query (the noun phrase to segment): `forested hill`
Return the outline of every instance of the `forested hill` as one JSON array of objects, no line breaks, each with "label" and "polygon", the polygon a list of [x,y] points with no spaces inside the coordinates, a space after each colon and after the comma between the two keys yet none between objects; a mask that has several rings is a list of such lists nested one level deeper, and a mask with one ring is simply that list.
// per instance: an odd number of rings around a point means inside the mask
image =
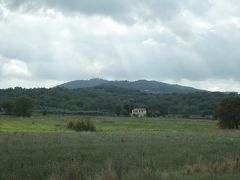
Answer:
[{"label": "forested hill", "polygon": [[20,96],[30,96],[35,101],[35,111],[45,111],[59,113],[66,113],[97,112],[100,114],[114,114],[119,113],[123,115],[129,115],[132,109],[138,107],[143,107],[147,108],[149,114],[154,116],[170,114],[193,115],[199,115],[204,116],[213,114],[216,108],[222,99],[233,94],[227,94],[216,92],[201,92],[178,94],[174,93],[162,94],[148,93],[137,90],[122,88],[110,85],[108,86],[100,86],[89,88],[76,89],[56,88],[49,88],[51,89],[41,88],[30,89],[16,88],[4,89],[0,90],[0,107],[5,102]]},{"label": "forested hill", "polygon": [[137,81],[109,81],[102,79],[91,79],[89,80],[78,80],[65,83],[58,86],[56,87],[62,87],[70,89],[74,89],[85,88],[101,86],[107,86],[112,85],[118,87],[139,90],[144,92],[159,93],[190,93],[204,91],[190,87],[182,86],[174,84],[169,84],[156,81],[139,80]]}]

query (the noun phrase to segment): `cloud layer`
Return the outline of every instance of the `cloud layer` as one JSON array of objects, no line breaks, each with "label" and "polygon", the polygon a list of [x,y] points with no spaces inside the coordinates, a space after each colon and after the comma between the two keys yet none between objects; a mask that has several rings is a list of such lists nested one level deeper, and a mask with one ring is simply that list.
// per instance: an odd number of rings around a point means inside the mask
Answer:
[{"label": "cloud layer", "polygon": [[205,0],[201,1],[191,0],[171,0],[167,1],[163,0],[134,0],[130,1],[104,0],[100,3],[96,0],[73,0],[69,1],[61,0],[0,0],[0,88],[9,86],[8,80],[12,81],[11,86],[17,85],[21,82],[28,82],[22,85],[30,87],[42,82],[43,85],[52,86],[52,82],[58,82],[96,77],[111,79],[151,79],[168,82],[175,82],[213,90],[229,90],[240,91],[240,72],[238,68],[240,64],[240,52],[238,48],[240,44],[240,3],[236,0]]}]

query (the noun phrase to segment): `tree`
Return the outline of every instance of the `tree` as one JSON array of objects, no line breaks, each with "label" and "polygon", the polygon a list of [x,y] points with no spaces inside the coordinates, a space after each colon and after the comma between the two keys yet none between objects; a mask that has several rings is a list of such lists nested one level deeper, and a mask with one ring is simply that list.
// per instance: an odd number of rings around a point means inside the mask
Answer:
[{"label": "tree", "polygon": [[130,102],[125,103],[123,108],[125,111],[127,116],[128,115],[132,112],[133,108],[134,110],[134,105],[133,100],[128,101]]},{"label": "tree", "polygon": [[118,104],[115,108],[115,112],[117,116],[120,116],[122,109],[123,108],[119,105]]},{"label": "tree", "polygon": [[220,127],[225,128],[233,129],[237,129],[239,128],[240,120],[240,96],[232,96],[234,97],[229,97],[225,99],[221,102],[219,107],[216,113],[216,117],[219,119],[219,123]]},{"label": "tree", "polygon": [[15,100],[13,114],[17,116],[30,117],[32,115],[33,107],[34,107],[33,100],[29,97],[19,97]]},{"label": "tree", "polygon": [[14,101],[12,100],[7,100],[3,102],[2,107],[4,111],[7,115],[12,115],[14,107]]}]

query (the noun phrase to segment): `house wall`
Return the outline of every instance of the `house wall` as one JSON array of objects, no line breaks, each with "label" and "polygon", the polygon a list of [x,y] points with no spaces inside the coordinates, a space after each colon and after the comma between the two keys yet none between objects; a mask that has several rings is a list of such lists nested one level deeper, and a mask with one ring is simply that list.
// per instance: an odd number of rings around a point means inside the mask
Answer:
[{"label": "house wall", "polygon": [[147,112],[146,113],[146,109],[133,109],[132,112],[131,116],[132,115],[133,116],[142,117],[146,116]]}]

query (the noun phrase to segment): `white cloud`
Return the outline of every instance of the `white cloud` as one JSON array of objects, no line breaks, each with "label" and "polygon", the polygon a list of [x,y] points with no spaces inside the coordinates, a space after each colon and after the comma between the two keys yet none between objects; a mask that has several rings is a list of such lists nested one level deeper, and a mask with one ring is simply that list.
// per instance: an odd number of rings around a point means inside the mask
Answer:
[{"label": "white cloud", "polygon": [[58,85],[64,83],[64,81],[59,81],[47,80],[41,81],[33,79],[31,80],[27,79],[15,78],[11,78],[11,80],[7,79],[0,79],[0,88],[18,87],[27,88],[50,88]]},{"label": "white cloud", "polygon": [[144,45],[150,45],[151,46],[158,45],[158,42],[151,38],[148,39],[142,42]]},{"label": "white cloud", "polygon": [[11,59],[7,61],[3,63],[2,62],[1,69],[1,76],[4,77],[18,77],[27,78],[31,77],[31,73],[29,69],[28,68],[27,64],[22,61],[15,59]]},{"label": "white cloud", "polygon": [[166,80],[166,82],[174,84],[181,84],[183,85],[195,87],[201,89],[205,89],[210,91],[214,91],[231,92],[240,92],[240,84],[238,81],[231,79],[209,79],[206,81],[191,81],[187,79],[182,79],[178,81]]},{"label": "white cloud", "polygon": [[238,68],[240,64],[240,53],[238,49],[240,45],[240,26],[239,21],[240,3],[236,0],[229,1],[221,0],[205,0],[201,1],[189,0],[180,1],[174,0],[169,1],[161,0],[137,1],[139,0],[127,1],[103,0],[100,5],[93,0],[73,1],[54,0],[50,1],[42,0],[24,0],[20,1],[14,0],[1,0],[0,5],[0,56],[6,57],[7,60],[0,60],[1,75],[6,79],[18,79],[28,79],[28,84],[36,82],[56,82],[97,77],[116,79],[153,79],[163,81],[167,79],[198,87],[197,81],[203,88],[212,89],[238,89],[238,85],[232,87],[227,81],[240,85],[240,72]]}]

